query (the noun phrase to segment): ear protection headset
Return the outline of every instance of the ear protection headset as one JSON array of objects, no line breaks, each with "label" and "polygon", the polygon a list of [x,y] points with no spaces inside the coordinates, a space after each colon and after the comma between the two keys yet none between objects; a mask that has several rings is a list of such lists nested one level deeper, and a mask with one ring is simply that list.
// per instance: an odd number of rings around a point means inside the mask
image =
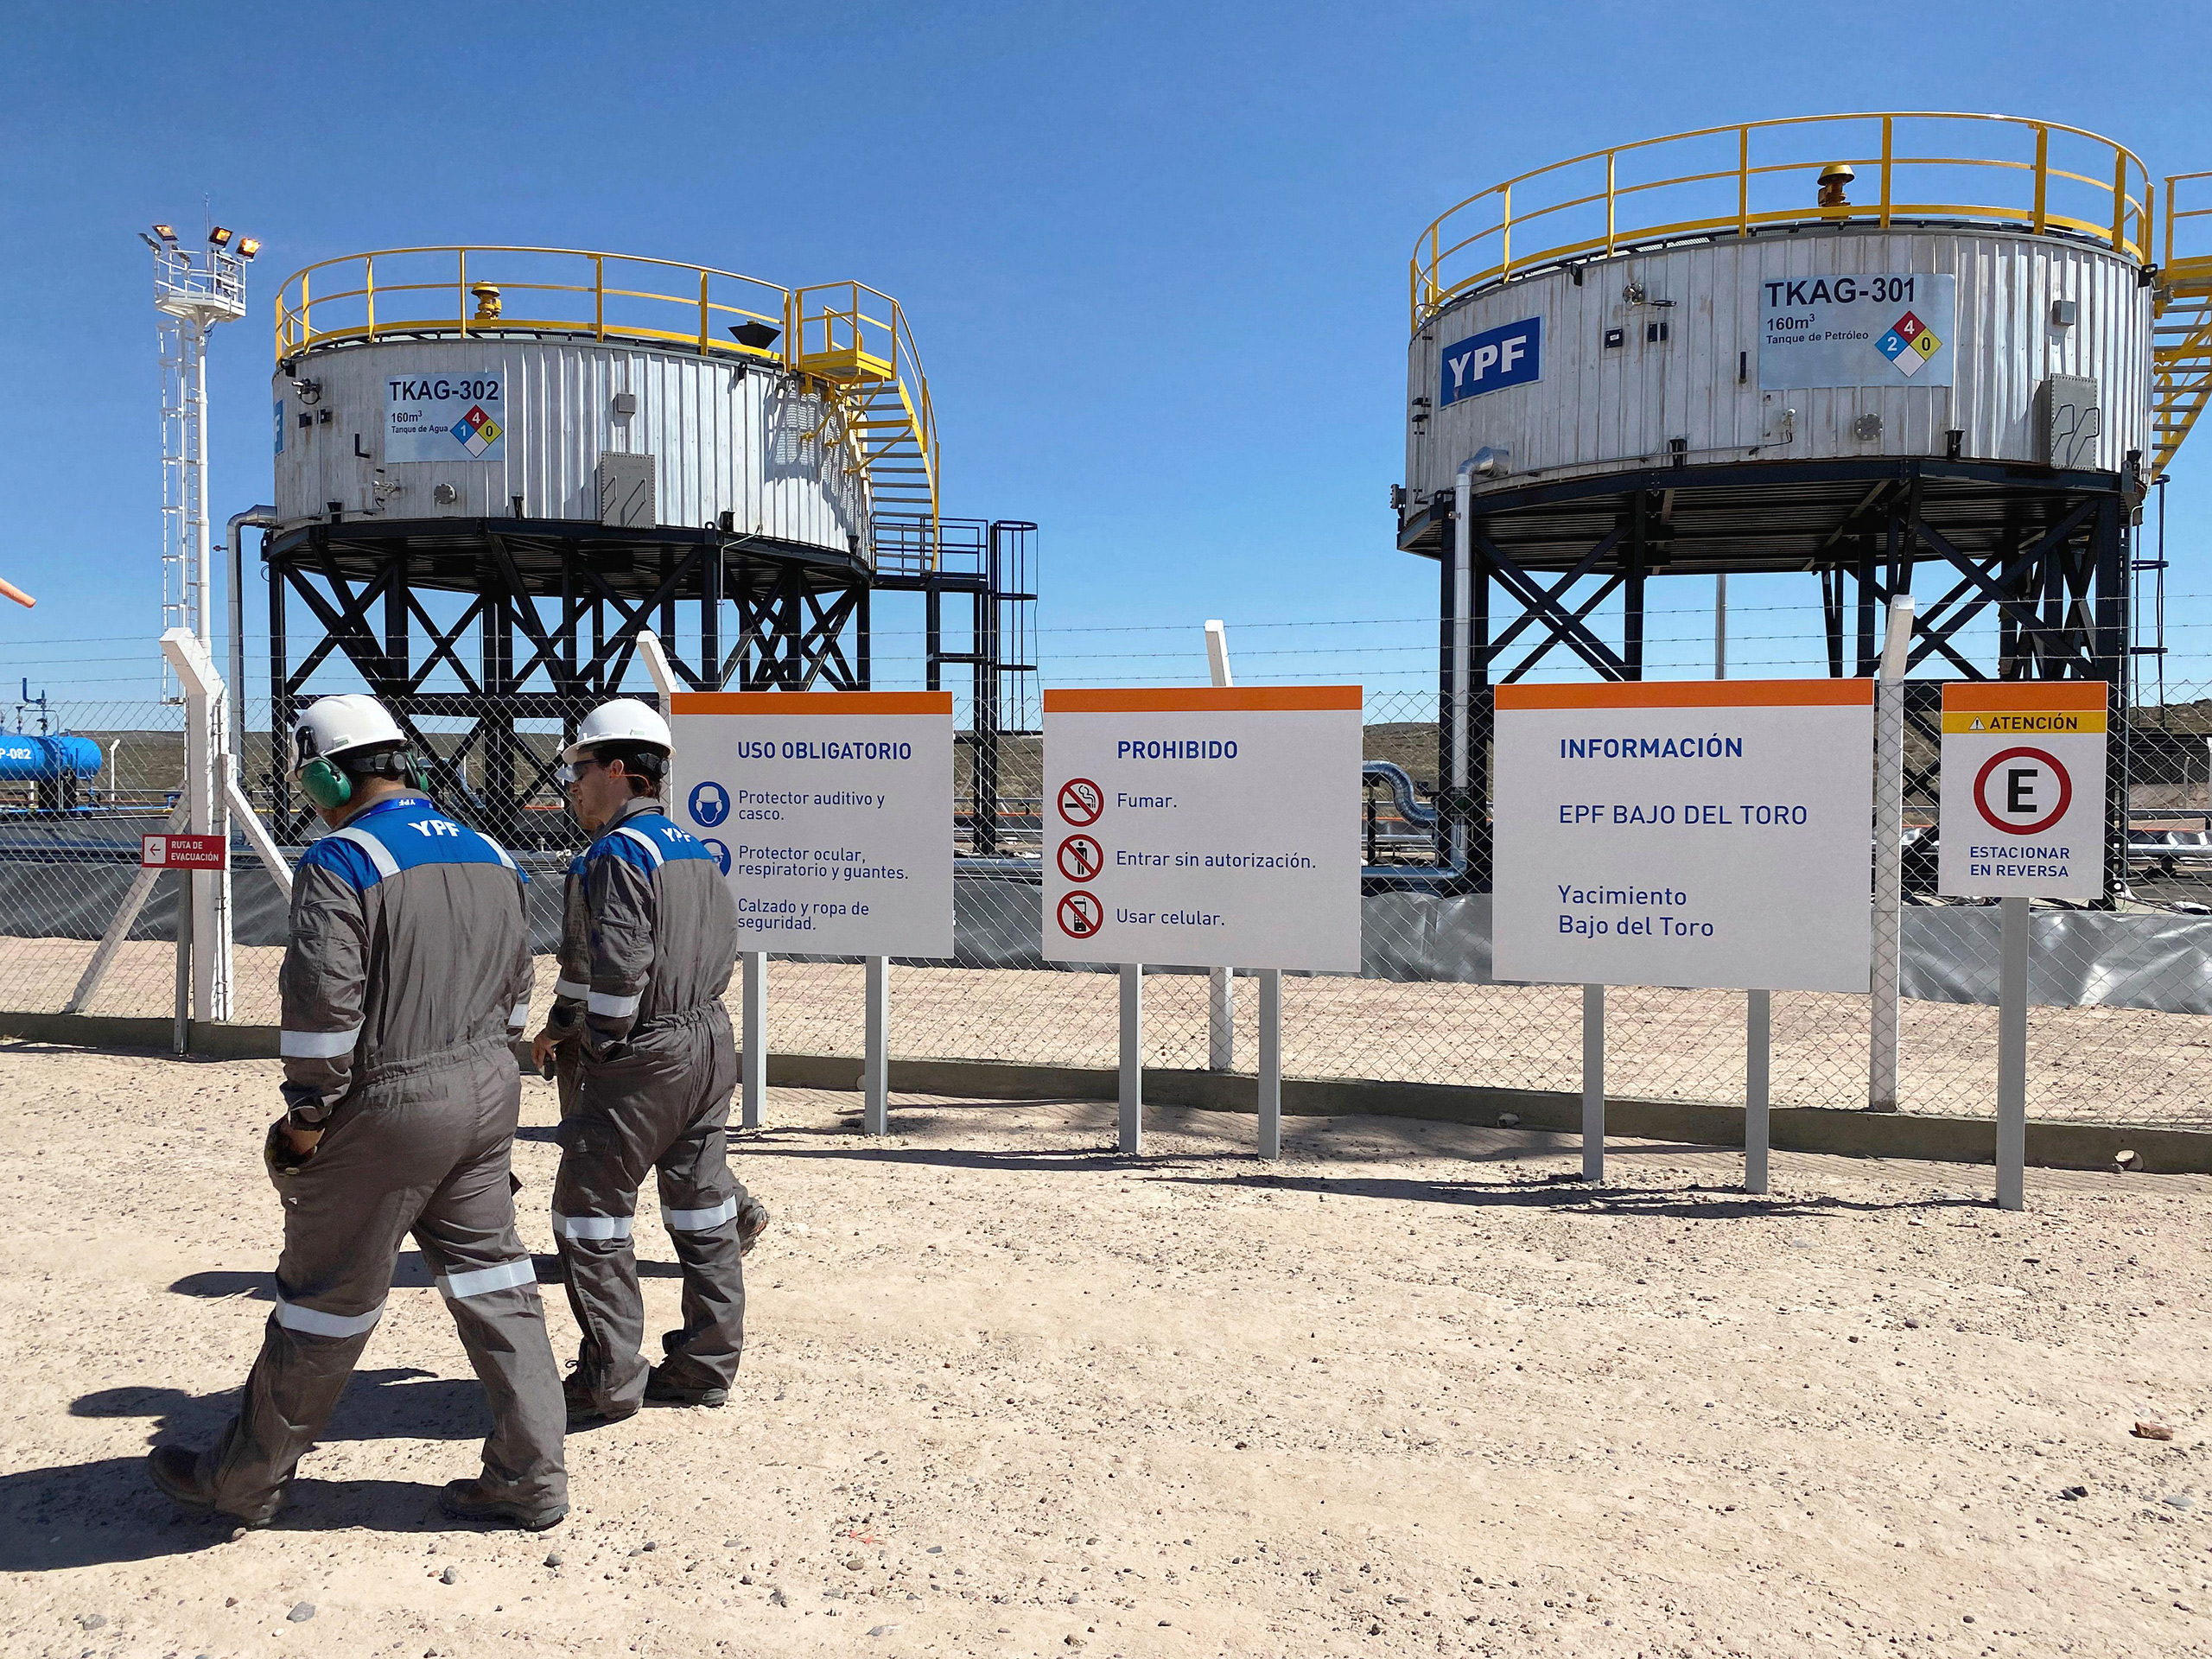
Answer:
[{"label": "ear protection headset", "polygon": [[[315,806],[324,810],[335,810],[350,802],[354,791],[349,776],[331,760],[319,757],[307,762],[298,777],[302,791]],[[411,749],[399,751],[394,758],[398,779],[412,788],[427,792],[430,785],[428,769]]]}]

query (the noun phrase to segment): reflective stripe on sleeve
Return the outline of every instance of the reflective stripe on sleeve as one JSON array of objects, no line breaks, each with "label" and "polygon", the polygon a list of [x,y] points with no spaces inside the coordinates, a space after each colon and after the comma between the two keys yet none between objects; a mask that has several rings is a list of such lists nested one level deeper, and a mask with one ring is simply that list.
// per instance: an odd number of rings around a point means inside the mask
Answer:
[{"label": "reflective stripe on sleeve", "polygon": [[520,1028],[527,1024],[530,1005],[526,999],[515,1004],[510,1012],[507,1023],[511,1028]]},{"label": "reflective stripe on sleeve", "polygon": [[738,1209],[737,1199],[733,1196],[714,1208],[700,1210],[663,1210],[664,1224],[671,1230],[690,1232],[709,1230],[734,1218]]},{"label": "reflective stripe on sleeve", "polygon": [[518,868],[512,858],[501,846],[488,836],[484,836],[485,842],[497,855],[500,862],[512,871],[519,874]]},{"label": "reflective stripe on sleeve", "polygon": [[631,839],[647,851],[655,868],[661,866],[665,859],[661,847],[645,832],[628,825],[618,826],[615,832]]},{"label": "reflective stripe on sleeve", "polygon": [[529,1259],[522,1258],[480,1269],[438,1276],[435,1282],[440,1292],[449,1299],[467,1299],[536,1282],[534,1264]]},{"label": "reflective stripe on sleeve", "polygon": [[557,997],[582,1000],[588,997],[591,992],[588,984],[563,977],[556,980],[553,993]]},{"label": "reflective stripe on sleeve", "polygon": [[397,874],[400,868],[392,853],[373,835],[359,827],[349,827],[334,832],[336,836],[359,847],[369,856],[382,879],[388,879]]},{"label": "reflective stripe on sleeve", "polygon": [[626,1216],[613,1217],[565,1216],[555,1211],[551,1215],[555,1231],[559,1236],[572,1240],[606,1242],[629,1238],[632,1235],[632,1217]]},{"label": "reflective stripe on sleeve", "polygon": [[623,1017],[635,1014],[641,1004],[641,995],[620,996],[592,991],[588,995],[587,1007],[590,1014],[605,1017]]},{"label": "reflective stripe on sleeve", "polygon": [[350,1338],[365,1333],[378,1324],[384,1308],[382,1302],[365,1313],[350,1317],[335,1314],[289,1302],[278,1293],[275,1315],[280,1326],[304,1334],[333,1338]]},{"label": "reflective stripe on sleeve", "polygon": [[350,1053],[357,1045],[362,1027],[359,1025],[343,1031],[323,1033],[283,1030],[280,1035],[280,1057],[286,1058],[329,1058]]}]

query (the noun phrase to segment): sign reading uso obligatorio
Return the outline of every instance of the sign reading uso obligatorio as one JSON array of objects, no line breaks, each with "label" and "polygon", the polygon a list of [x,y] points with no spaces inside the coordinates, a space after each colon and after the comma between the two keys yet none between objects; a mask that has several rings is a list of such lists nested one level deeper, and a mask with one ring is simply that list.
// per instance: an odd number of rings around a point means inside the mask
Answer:
[{"label": "sign reading uso obligatorio", "polygon": [[953,955],[952,694],[926,692],[677,693],[672,700],[672,726],[684,787],[671,812],[717,859],[738,902],[741,949],[791,954],[945,958]]},{"label": "sign reading uso obligatorio", "polygon": [[1495,978],[1522,982],[1863,992],[1868,988],[1872,683],[1811,680],[1502,686],[1496,692],[1493,918]]},{"label": "sign reading uso obligatorio", "polygon": [[1946,896],[2094,899],[2101,895],[2105,880],[2107,688],[2102,682],[1952,682],[1943,686],[1938,891]]}]

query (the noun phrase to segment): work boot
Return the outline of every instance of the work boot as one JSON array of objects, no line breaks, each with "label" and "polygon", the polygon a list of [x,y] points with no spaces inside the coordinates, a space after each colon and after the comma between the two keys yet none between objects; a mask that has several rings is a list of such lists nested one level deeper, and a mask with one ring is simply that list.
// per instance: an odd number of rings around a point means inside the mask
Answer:
[{"label": "work boot", "polygon": [[726,1404],[728,1390],[724,1385],[712,1381],[699,1382],[696,1372],[678,1372],[676,1368],[677,1362],[672,1359],[653,1368],[646,1379],[645,1399],[659,1403],[718,1408]]},{"label": "work boot", "polygon": [[563,1385],[567,1413],[567,1430],[575,1432],[625,1420],[640,1409],[636,1404],[610,1411],[596,1402],[583,1367],[580,1365],[570,1370]]},{"label": "work boot", "polygon": [[569,1512],[566,1503],[552,1502],[533,1505],[486,1492],[481,1479],[457,1479],[444,1485],[438,1502],[444,1515],[457,1520],[483,1522],[509,1522],[530,1532],[543,1531],[558,1524]]},{"label": "work boot", "polygon": [[766,1205],[748,1192],[735,1217],[741,1257],[750,1252],[770,1223],[771,1215]]},{"label": "work boot", "polygon": [[269,1525],[281,1501],[270,1503],[267,1512],[257,1517],[236,1515],[217,1509],[212,1488],[201,1473],[201,1454],[183,1446],[169,1446],[155,1448],[148,1456],[147,1465],[151,1480],[162,1492],[188,1510],[197,1515],[216,1515],[239,1526],[257,1529]]}]

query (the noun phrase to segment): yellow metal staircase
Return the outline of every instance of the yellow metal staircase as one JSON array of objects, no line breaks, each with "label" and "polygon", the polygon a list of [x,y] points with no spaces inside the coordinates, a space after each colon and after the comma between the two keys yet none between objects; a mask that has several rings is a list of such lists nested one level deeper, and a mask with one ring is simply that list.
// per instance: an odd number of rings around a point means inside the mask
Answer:
[{"label": "yellow metal staircase", "polygon": [[[2212,397],[2212,230],[2188,221],[2212,219],[2212,172],[2169,176],[2165,181],[2164,257],[2154,291],[2152,385],[2154,458],[2151,477],[2164,475],[2173,456]],[[2177,223],[2186,226],[2177,246]]]},{"label": "yellow metal staircase", "polygon": [[865,474],[874,514],[908,516],[929,520],[931,546],[935,547],[940,510],[938,446],[927,384],[898,302],[861,284],[841,283],[797,290],[791,296],[792,367],[833,387],[844,408],[852,470]]}]

